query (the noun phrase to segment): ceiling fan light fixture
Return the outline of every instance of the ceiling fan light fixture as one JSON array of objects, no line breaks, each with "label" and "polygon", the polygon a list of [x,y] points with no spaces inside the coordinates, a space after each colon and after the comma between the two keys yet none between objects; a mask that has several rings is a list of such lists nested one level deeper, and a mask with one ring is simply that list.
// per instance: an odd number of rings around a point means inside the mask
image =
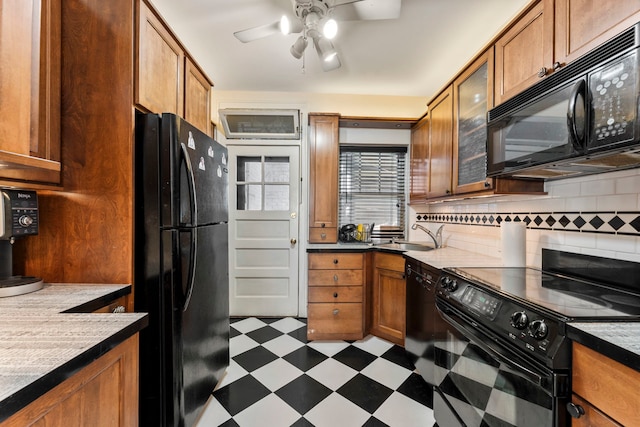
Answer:
[{"label": "ceiling fan light fixture", "polygon": [[337,52],[332,44],[327,38],[319,37],[320,38],[314,39],[315,45],[319,55],[322,61],[330,62],[337,54]]},{"label": "ceiling fan light fixture", "polygon": [[307,46],[307,41],[306,37],[302,36],[300,36],[292,46],[291,45],[290,51],[293,56],[297,59],[301,58]]},{"label": "ceiling fan light fixture", "polygon": [[286,15],[281,16],[280,25],[280,31],[281,31],[283,35],[287,35],[290,33],[291,29],[291,23],[289,19]]},{"label": "ceiling fan light fixture", "polygon": [[325,37],[330,40],[334,38],[337,34],[338,30],[338,25],[336,21],[334,19],[330,18],[324,24],[322,30],[324,37]]}]

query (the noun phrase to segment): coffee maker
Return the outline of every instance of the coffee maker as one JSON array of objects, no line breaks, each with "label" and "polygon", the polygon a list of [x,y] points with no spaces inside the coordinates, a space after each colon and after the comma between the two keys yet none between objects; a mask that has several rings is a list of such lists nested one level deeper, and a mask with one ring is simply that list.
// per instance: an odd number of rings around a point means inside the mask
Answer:
[{"label": "coffee maker", "polygon": [[38,234],[38,206],[37,195],[35,191],[8,189],[0,189],[0,297],[14,296],[36,291],[43,287],[43,280],[37,277],[13,276],[13,244],[16,238]]}]

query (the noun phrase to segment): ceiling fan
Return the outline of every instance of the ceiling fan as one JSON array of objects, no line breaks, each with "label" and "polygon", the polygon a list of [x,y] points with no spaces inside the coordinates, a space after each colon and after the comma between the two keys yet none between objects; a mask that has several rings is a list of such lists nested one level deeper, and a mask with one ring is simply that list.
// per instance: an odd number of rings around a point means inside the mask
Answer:
[{"label": "ceiling fan", "polygon": [[341,64],[338,54],[331,40],[335,37],[338,31],[338,21],[392,19],[398,18],[400,14],[401,0],[292,0],[294,17],[285,13],[279,21],[235,32],[234,36],[243,43],[249,42],[279,33],[286,35],[302,33],[290,48],[291,54],[298,59],[302,58],[310,39],[315,47],[324,71],[329,71],[339,68]]}]

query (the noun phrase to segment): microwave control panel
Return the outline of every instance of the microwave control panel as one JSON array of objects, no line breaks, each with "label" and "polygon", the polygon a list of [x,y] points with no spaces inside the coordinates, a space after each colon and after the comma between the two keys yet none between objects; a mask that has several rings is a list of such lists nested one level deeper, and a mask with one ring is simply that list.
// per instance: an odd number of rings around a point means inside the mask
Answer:
[{"label": "microwave control panel", "polygon": [[636,101],[638,97],[638,51],[634,50],[628,54],[611,62],[589,74],[589,86],[592,105],[593,125],[589,149],[604,148],[633,140],[637,121],[637,113]]}]

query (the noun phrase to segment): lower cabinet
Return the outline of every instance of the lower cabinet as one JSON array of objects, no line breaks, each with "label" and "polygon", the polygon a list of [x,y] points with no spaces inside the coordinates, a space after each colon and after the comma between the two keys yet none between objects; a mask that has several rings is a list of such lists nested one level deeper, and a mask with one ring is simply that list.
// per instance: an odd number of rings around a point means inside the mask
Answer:
[{"label": "lower cabinet", "polygon": [[81,427],[85,426],[104,427],[134,427],[138,425],[138,333],[131,337],[66,380],[15,414],[0,425],[2,427],[44,426],[49,427]]},{"label": "lower cabinet", "polygon": [[573,343],[572,398],[573,413],[572,426],[590,427],[619,426],[640,426],[640,398],[638,392],[640,388],[640,372],[626,366],[580,344]]},{"label": "lower cabinet", "polygon": [[404,269],[405,261],[403,255],[377,252],[373,256],[373,267],[374,265],[372,300],[372,318],[371,333],[399,345],[404,346],[406,315],[406,283]]},{"label": "lower cabinet", "polygon": [[308,321],[307,336],[308,340],[327,339],[355,340],[364,338],[365,302],[365,291],[366,265],[364,253],[324,252],[322,253],[312,253],[308,255]]}]

